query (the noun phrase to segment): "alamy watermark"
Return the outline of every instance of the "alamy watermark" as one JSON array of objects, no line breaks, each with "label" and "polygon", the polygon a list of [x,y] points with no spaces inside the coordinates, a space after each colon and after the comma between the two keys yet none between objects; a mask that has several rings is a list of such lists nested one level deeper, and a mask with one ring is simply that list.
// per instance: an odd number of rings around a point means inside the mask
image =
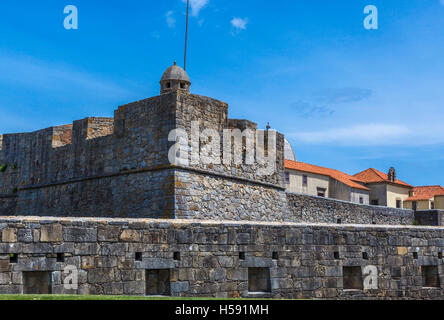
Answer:
[{"label": "alamy watermark", "polygon": [[63,282],[63,286],[65,290],[77,290],[78,288],[78,270],[76,266],[72,265],[67,265],[63,270],[64,278]]},{"label": "alamy watermark", "polygon": [[76,30],[79,28],[78,23],[78,10],[76,6],[72,5],[66,5],[64,9],[64,14],[68,15],[64,18],[63,24],[65,29],[68,30],[72,30],[72,29]]},{"label": "alamy watermark", "polygon": [[276,170],[276,140],[277,134],[275,130],[260,130],[246,129],[242,131],[239,129],[224,129],[221,137],[220,132],[214,129],[207,128],[200,132],[200,121],[192,121],[191,126],[190,135],[186,130],[181,128],[172,130],[169,134],[168,141],[176,142],[169,150],[168,158],[171,164],[186,166],[202,164],[203,165],[219,165],[221,164],[229,166],[234,165],[256,165],[256,176],[263,176],[272,175]]},{"label": "alamy watermark", "polygon": [[367,5],[364,9],[364,14],[368,14],[367,15],[364,20],[364,28],[368,30],[377,30],[378,28],[378,10],[376,6],[372,5]]}]

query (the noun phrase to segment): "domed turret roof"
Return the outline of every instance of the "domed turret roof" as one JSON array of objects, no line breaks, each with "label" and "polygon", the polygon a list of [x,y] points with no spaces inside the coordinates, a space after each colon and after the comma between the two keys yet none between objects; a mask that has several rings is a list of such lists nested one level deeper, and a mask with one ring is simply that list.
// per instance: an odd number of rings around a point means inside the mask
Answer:
[{"label": "domed turret roof", "polygon": [[291,145],[287,139],[284,139],[284,157],[287,161],[288,160],[296,161],[296,157],[293,149]]},{"label": "domed turret roof", "polygon": [[177,65],[174,61],[174,65],[168,68],[164,73],[161,79],[161,81],[175,80],[184,81],[188,82],[189,83],[191,82],[185,70],[178,66]]}]

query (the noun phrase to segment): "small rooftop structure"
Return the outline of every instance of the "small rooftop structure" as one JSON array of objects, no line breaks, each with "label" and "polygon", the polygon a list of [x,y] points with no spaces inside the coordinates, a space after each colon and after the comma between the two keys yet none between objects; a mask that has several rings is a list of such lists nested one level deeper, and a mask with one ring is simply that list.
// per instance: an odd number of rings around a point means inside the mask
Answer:
[{"label": "small rooftop structure", "polygon": [[284,142],[284,149],[285,159],[288,160],[295,161],[297,160],[293,149],[291,145],[287,139],[285,139]]},{"label": "small rooftop structure", "polygon": [[164,94],[179,90],[181,90],[189,93],[190,91],[191,81],[185,70],[180,67],[174,62],[173,66],[169,67],[164,73],[162,77],[160,82],[161,88],[161,94]]}]

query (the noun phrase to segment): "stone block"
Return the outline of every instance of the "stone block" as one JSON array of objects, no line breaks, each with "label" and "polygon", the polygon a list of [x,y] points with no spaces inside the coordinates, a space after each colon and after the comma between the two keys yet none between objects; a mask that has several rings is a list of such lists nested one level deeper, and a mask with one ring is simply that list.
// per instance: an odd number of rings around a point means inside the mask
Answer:
[{"label": "stone block", "polygon": [[140,242],[141,240],[141,232],[138,230],[134,230],[127,229],[123,230],[120,236],[120,240],[124,242]]},{"label": "stone block", "polygon": [[11,267],[9,260],[0,260],[0,272],[5,272],[10,271]]},{"label": "stone block", "polygon": [[121,228],[118,226],[107,225],[105,226],[100,226],[98,229],[98,241],[111,242],[115,242],[119,241],[120,232]]},{"label": "stone block", "polygon": [[85,242],[97,242],[97,230],[96,228],[74,227],[65,227],[63,230],[63,240],[67,242],[76,242],[80,243]]},{"label": "stone block", "polygon": [[32,229],[19,229],[17,235],[18,241],[24,243],[29,243],[33,242],[33,238]]},{"label": "stone block", "polygon": [[102,269],[95,268],[88,271],[88,282],[93,283],[103,283],[110,282],[114,281],[114,269],[110,268]]},{"label": "stone block", "polygon": [[51,224],[47,225],[42,225],[40,233],[40,241],[43,242],[59,242],[63,241],[62,230],[62,225],[58,224]]},{"label": "stone block", "polygon": [[2,242],[7,243],[13,243],[17,242],[17,229],[13,228],[6,228],[2,230]]}]

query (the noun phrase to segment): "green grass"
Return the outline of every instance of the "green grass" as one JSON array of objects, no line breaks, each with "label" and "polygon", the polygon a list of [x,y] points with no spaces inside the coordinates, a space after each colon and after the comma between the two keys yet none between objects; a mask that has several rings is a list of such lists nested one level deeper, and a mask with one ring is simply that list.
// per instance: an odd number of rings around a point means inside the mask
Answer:
[{"label": "green grass", "polygon": [[[88,295],[0,295],[0,300],[228,300],[230,299],[208,298],[188,298],[166,297],[158,297],[136,296],[120,296]],[[235,300],[241,300],[240,298]]]}]

